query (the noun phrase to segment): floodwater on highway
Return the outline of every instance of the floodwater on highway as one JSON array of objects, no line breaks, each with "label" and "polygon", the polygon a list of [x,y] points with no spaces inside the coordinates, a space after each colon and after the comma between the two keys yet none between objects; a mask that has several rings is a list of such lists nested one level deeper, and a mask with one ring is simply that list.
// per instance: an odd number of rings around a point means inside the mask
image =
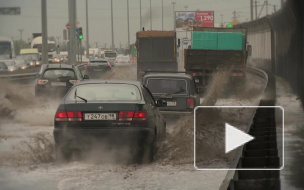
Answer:
[{"label": "floodwater on highway", "polygon": [[[69,163],[56,163],[54,153],[54,144],[52,135],[53,125],[53,119],[59,100],[35,99],[33,85],[21,86],[12,84],[7,87],[1,85],[0,96],[0,108],[1,116],[0,125],[0,189],[60,189],[64,190],[71,189],[208,189],[218,189],[226,175],[226,171],[196,171],[193,166],[193,116],[182,117],[178,120],[168,122],[167,129],[167,137],[153,163],[140,165],[106,162],[96,162],[98,157],[93,160],[74,160]],[[213,152],[222,151],[223,144],[213,146],[209,143],[223,133],[215,133],[211,130],[205,130],[206,142],[208,150],[203,157],[203,163],[207,166],[217,166],[228,167],[225,158],[217,158]],[[240,97],[232,96],[228,98],[221,98],[217,100],[216,105],[257,105],[260,97],[258,92],[254,97],[244,94]],[[136,64],[129,67],[116,67],[112,72],[100,78],[135,80],[136,72]],[[247,94],[252,95],[251,89],[262,90],[259,82],[249,75],[247,82]],[[98,155],[99,157],[114,156],[107,152],[103,155]],[[285,94],[281,94],[279,99],[284,99]],[[288,108],[290,104],[282,105]]]}]

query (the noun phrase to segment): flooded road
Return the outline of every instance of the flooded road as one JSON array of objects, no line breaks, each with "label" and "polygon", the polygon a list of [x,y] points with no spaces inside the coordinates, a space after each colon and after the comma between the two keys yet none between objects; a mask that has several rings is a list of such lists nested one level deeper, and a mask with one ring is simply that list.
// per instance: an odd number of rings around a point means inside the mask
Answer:
[{"label": "flooded road", "polygon": [[[185,117],[168,122],[167,129],[167,137],[160,151],[156,156],[156,160],[151,164],[144,164],[142,165],[105,162],[98,162],[98,157],[93,160],[74,160],[69,163],[57,163],[55,160],[54,149],[54,145],[52,133],[53,127],[53,118],[58,104],[60,100],[35,99],[33,95],[33,85],[25,86],[12,86],[1,95],[1,111],[9,114],[5,117],[1,119],[0,128],[0,185],[1,189],[58,189],[62,190],[75,189],[199,189],[214,190],[219,188],[226,174],[226,171],[196,171],[193,166],[193,116]],[[234,97],[219,99],[215,105],[258,105],[261,92],[249,98],[245,98],[249,91],[245,93],[243,97]],[[116,67],[113,72],[108,73],[100,78],[123,79],[134,79],[136,70],[135,65],[130,67]],[[220,166],[227,167],[227,162],[223,159],[219,159],[212,156],[212,152],[221,150],[224,143],[218,147],[210,147],[204,163],[209,166]],[[261,84],[257,78],[254,84],[247,83],[253,89],[262,89]],[[211,132],[208,136],[208,141],[215,137]],[[107,156],[107,152],[106,154],[98,156]]]}]

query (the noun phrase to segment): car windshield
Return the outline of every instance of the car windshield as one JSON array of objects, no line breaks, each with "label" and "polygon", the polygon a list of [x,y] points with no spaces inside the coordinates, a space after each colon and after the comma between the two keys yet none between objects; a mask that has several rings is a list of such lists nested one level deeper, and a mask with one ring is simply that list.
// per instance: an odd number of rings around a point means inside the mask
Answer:
[{"label": "car windshield", "polygon": [[28,61],[37,60],[35,61],[39,60],[39,55],[37,54],[24,54],[20,55],[21,58],[27,61]]},{"label": "car windshield", "polygon": [[187,87],[186,80],[182,79],[171,79],[165,78],[163,79],[148,79],[147,86],[151,93],[156,94],[179,94],[179,95],[183,94],[187,94]]},{"label": "car windshield", "polygon": [[116,57],[116,53],[111,53],[113,52],[109,53],[105,53],[105,57],[114,58]]},{"label": "car windshield", "polygon": [[74,71],[69,69],[49,69],[44,72],[43,78],[47,79],[58,78],[67,78],[74,79],[76,78],[75,75]]},{"label": "car windshield", "polygon": [[111,101],[134,101],[136,102],[141,100],[141,96],[139,90],[135,85],[125,84],[86,84],[82,85],[79,85],[73,88],[68,95],[66,99],[68,101],[75,101],[75,91],[77,88],[77,96],[78,96],[85,99],[89,102],[90,101],[100,101],[104,102]]}]

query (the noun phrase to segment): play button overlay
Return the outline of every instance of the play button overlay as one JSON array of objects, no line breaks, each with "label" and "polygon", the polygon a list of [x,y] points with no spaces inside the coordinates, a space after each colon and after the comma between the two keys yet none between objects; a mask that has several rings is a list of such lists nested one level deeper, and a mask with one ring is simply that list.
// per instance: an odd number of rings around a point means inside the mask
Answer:
[{"label": "play button overlay", "polygon": [[253,140],[254,138],[253,136],[249,135],[238,129],[232,126],[227,123],[225,123],[225,153],[228,153],[233,150],[240,146],[241,146],[248,142]]},{"label": "play button overlay", "polygon": [[[191,131],[186,124],[180,129],[181,139],[178,139],[180,143],[178,149],[175,149],[176,154],[183,160],[187,160],[193,156],[194,162],[194,168],[197,170],[280,170],[284,168],[284,108],[277,106],[199,106],[194,109],[194,123],[193,134],[194,141],[191,142]],[[193,149],[188,146],[193,143]],[[187,124],[192,120],[185,120]],[[192,149],[194,154],[191,154]]]}]

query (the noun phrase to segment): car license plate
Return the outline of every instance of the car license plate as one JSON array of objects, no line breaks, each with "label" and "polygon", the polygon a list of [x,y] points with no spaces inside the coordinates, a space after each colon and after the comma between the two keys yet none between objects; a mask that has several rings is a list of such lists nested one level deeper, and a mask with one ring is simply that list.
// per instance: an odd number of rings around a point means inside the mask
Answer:
[{"label": "car license plate", "polygon": [[51,82],[51,85],[54,86],[66,86],[66,82]]},{"label": "car license plate", "polygon": [[176,106],[176,102],[173,102],[167,101],[167,106]]},{"label": "car license plate", "polygon": [[83,119],[88,120],[116,120],[116,114],[114,113],[86,113],[85,116],[85,118]]},{"label": "car license plate", "polygon": [[195,82],[198,83],[199,83],[199,79],[195,79]]}]

